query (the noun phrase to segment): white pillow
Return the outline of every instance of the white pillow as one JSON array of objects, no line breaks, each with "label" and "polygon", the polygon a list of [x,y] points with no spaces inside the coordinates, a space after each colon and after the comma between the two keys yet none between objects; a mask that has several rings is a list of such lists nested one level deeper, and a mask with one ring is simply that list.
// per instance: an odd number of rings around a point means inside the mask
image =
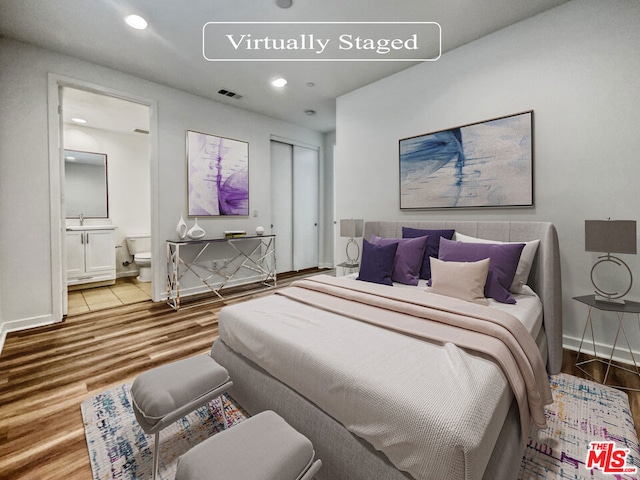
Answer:
[{"label": "white pillow", "polygon": [[523,294],[528,292],[523,288],[527,283],[528,279],[540,241],[539,239],[526,242],[506,242],[483,239],[469,236],[456,232],[454,237],[456,241],[471,243],[491,243],[495,244],[516,243],[524,243],[525,245],[522,251],[514,277],[509,289],[512,293]]},{"label": "white pillow", "polygon": [[483,305],[488,305],[488,302],[484,295],[484,290],[490,263],[489,258],[475,262],[454,262],[452,261],[446,262],[433,257],[430,259],[431,265],[431,287],[430,292],[439,294]]}]

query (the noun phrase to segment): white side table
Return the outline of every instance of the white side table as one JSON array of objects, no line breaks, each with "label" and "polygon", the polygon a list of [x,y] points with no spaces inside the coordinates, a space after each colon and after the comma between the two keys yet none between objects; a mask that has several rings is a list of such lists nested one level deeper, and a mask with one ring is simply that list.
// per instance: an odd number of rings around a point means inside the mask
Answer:
[{"label": "white side table", "polygon": [[[640,391],[640,389],[617,385],[613,385],[607,384],[607,380],[612,367],[624,370],[640,377],[640,370],[637,363],[626,331],[623,322],[624,314],[635,314],[637,318],[639,331],[640,331],[640,303],[629,301],[623,304],[618,304],[596,301],[595,295],[588,295],[584,296],[574,297],[574,300],[588,305],[588,314],[578,352],[575,366],[584,373],[597,382],[617,388],[635,391]],[[618,323],[615,339],[608,360],[598,357],[593,329],[593,323],[592,316],[593,308],[602,312],[610,312],[615,313]],[[633,363],[633,369],[614,364],[612,359],[616,349],[621,331],[626,342],[627,347]],[[599,362],[607,366],[603,379],[597,379],[581,366],[593,362]],[[591,354],[591,351],[584,352],[583,347],[585,340],[586,332],[589,327],[591,334],[591,342],[593,349],[593,356],[597,358],[580,361],[580,355],[586,353]]]}]

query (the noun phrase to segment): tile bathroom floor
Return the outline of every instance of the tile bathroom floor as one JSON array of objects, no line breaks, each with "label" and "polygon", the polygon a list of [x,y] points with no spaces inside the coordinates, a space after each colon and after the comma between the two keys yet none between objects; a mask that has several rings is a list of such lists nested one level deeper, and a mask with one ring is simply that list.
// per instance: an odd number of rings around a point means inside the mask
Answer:
[{"label": "tile bathroom floor", "polygon": [[129,304],[147,301],[151,301],[151,283],[140,282],[134,277],[126,277],[117,279],[114,285],[71,291],[68,294],[68,315],[73,315]]}]

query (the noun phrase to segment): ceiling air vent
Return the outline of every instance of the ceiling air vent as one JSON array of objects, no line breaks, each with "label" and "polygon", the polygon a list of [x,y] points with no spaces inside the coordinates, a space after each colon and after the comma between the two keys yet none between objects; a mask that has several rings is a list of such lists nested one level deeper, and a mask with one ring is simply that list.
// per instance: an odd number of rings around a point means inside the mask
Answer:
[{"label": "ceiling air vent", "polygon": [[241,99],[242,97],[243,96],[234,92],[223,89],[222,89],[218,91],[218,93],[224,96],[237,99]]},{"label": "ceiling air vent", "polygon": [[149,134],[149,131],[137,128],[133,130],[136,133],[145,134]]}]

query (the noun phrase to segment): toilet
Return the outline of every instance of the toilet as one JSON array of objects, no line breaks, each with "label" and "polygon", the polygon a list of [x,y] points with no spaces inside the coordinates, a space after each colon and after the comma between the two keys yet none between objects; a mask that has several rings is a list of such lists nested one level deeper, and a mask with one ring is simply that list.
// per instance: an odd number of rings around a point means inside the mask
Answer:
[{"label": "toilet", "polygon": [[139,267],[140,273],[136,280],[143,282],[151,282],[152,278],[151,273],[151,244],[149,235],[131,235],[126,237],[127,246],[129,251],[129,254],[134,256],[134,262]]}]

